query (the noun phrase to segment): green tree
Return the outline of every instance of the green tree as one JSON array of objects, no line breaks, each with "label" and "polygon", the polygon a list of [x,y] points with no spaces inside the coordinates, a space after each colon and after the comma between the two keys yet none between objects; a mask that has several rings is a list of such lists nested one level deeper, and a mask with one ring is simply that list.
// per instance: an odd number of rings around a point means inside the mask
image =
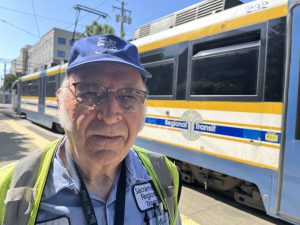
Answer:
[{"label": "green tree", "polygon": [[114,28],[107,24],[101,25],[103,24],[100,24],[96,21],[92,21],[94,22],[90,25],[86,25],[84,35],[85,37],[89,37],[101,34],[115,34]]},{"label": "green tree", "polygon": [[11,89],[11,85],[12,87],[13,82],[23,75],[23,74],[18,72],[17,74],[6,74],[4,78],[4,82],[3,86],[5,91],[10,91]]}]

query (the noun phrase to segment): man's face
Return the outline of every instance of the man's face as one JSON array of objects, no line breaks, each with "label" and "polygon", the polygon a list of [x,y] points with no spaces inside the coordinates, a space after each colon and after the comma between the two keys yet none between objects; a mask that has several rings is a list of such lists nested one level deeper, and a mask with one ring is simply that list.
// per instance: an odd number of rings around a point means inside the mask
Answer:
[{"label": "man's face", "polygon": [[[116,165],[124,159],[135,140],[144,123],[145,108],[143,104],[134,111],[124,110],[118,103],[114,95],[108,95],[104,101],[96,107],[83,107],[74,97],[75,90],[74,86],[70,85],[70,87],[59,90],[57,93],[60,115],[67,117],[64,121],[68,120],[69,125],[65,127],[66,134],[70,143],[71,150],[74,157],[87,163],[87,164],[96,162],[102,165]],[[112,64],[98,64],[86,66],[74,71],[68,78],[68,84],[75,83],[73,82],[98,84],[110,90],[117,90],[123,88],[132,88],[141,90],[145,90],[141,75],[137,70],[124,65],[111,63]]]}]

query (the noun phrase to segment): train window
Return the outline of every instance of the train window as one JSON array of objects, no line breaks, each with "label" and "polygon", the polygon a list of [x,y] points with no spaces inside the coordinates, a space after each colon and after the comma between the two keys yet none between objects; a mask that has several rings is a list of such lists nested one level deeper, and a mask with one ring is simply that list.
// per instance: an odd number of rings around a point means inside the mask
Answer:
[{"label": "train window", "polygon": [[55,97],[56,93],[56,88],[57,90],[56,83],[56,76],[47,76],[46,79],[46,97]]},{"label": "train window", "polygon": [[267,52],[266,70],[265,85],[265,89],[264,100],[270,102],[281,102],[283,97],[284,81],[284,65],[286,32],[286,17],[278,19],[269,21],[268,24],[269,28],[267,46],[268,51]]},{"label": "train window", "polygon": [[27,82],[23,82],[25,81],[21,82],[21,95],[23,96],[27,96],[27,86],[26,88],[27,84],[26,86]]},{"label": "train window", "polygon": [[192,61],[191,80],[190,95],[208,95],[215,96],[256,95],[257,93],[259,48],[259,41],[256,41],[248,43],[224,47],[206,50],[196,52],[193,56]]},{"label": "train window", "polygon": [[168,60],[164,61],[146,64],[143,65],[146,70],[150,73],[152,74],[152,78],[148,80],[146,84],[149,89],[149,95],[152,96],[171,96],[172,94],[173,81],[174,61],[172,60]]},{"label": "train window", "polygon": [[146,53],[147,54],[141,54],[140,59],[141,63],[144,64],[160,61],[166,60],[173,59],[176,54],[176,46],[174,45],[170,45],[172,46],[169,46],[151,51]]},{"label": "train window", "polygon": [[38,96],[39,87],[38,82],[38,80],[31,80],[29,81],[23,82],[22,85],[22,95],[25,96]]},{"label": "train window", "polygon": [[243,32],[242,34],[230,35],[224,37],[220,39],[214,40],[210,40],[203,42],[205,43],[200,43],[193,46],[193,55],[197,54],[197,52],[225,47],[230,46],[239,45],[252,42],[259,41],[261,37],[261,32],[258,28],[256,30],[248,32]]}]

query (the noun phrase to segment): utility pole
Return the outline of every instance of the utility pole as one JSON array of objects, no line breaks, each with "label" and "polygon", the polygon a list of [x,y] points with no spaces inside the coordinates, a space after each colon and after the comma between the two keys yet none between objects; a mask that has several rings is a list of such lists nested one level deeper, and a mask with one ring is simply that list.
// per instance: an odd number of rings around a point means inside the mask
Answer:
[{"label": "utility pole", "polygon": [[127,9],[124,8],[125,3],[123,0],[121,3],[121,8],[114,6],[113,5],[113,9],[117,9],[121,11],[121,15],[119,14],[116,15],[116,22],[120,22],[121,24],[120,37],[123,38],[124,38],[125,34],[124,29],[124,23],[131,24],[132,20],[131,15],[131,11]]},{"label": "utility pole", "polygon": [[6,69],[6,63],[4,63],[4,74],[2,86],[3,96],[3,103],[6,103],[5,98],[5,89],[4,85],[5,83]]}]

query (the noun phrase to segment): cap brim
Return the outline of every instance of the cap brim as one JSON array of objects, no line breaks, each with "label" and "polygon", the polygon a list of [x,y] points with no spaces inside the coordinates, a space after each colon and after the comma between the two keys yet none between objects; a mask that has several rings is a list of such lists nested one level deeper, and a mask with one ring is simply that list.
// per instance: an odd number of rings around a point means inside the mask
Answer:
[{"label": "cap brim", "polygon": [[70,72],[76,69],[77,69],[82,66],[92,64],[104,62],[118,63],[120,64],[127,65],[137,70],[146,78],[150,78],[153,76],[148,72],[144,69],[144,68],[136,66],[136,65],[129,62],[121,59],[117,57],[108,57],[110,58],[100,59],[90,59],[90,60],[75,64],[74,63],[71,67],[67,67],[67,73],[70,74]]}]

